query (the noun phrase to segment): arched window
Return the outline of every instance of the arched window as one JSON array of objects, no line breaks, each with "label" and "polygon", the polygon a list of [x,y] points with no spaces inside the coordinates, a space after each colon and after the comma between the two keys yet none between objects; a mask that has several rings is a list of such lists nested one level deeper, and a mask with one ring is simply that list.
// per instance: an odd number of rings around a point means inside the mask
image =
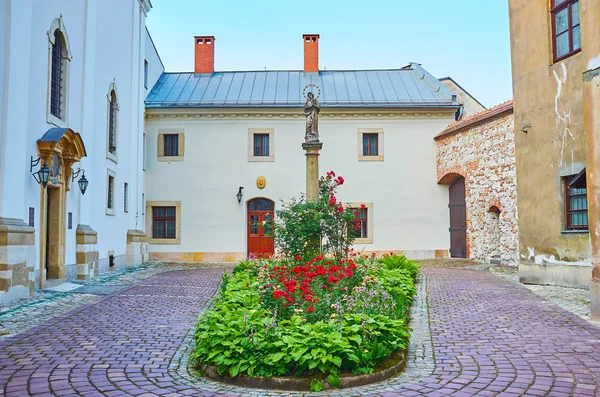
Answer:
[{"label": "arched window", "polygon": [[109,151],[114,154],[116,151],[116,122],[117,102],[116,95],[113,89],[110,94],[109,107],[109,123],[108,127]]},{"label": "arched window", "polygon": [[54,20],[48,34],[49,44],[48,91],[48,122],[60,126],[65,127],[67,123],[69,68],[70,58],[71,60],[70,48],[65,28],[61,18]]},{"label": "arched window", "polygon": [[116,162],[117,160],[118,127],[118,113],[119,109],[117,89],[114,82],[110,85],[107,97],[108,102],[107,115],[107,158],[108,158]]},{"label": "arched window", "polygon": [[64,85],[63,83],[64,77],[63,58],[64,56],[62,32],[56,30],[54,34],[54,42],[52,46],[51,82],[51,96],[50,100],[51,114],[60,119],[62,111],[62,100]]}]

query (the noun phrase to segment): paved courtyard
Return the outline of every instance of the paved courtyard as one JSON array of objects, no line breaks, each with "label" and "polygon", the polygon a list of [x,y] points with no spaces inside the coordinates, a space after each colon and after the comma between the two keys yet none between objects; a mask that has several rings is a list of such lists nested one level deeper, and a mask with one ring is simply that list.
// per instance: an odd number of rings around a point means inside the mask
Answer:
[{"label": "paved courtyard", "polygon": [[[0,342],[0,396],[77,396],[162,396],[267,395],[264,391],[232,388],[203,388],[204,383],[192,380],[180,363],[185,361],[185,347],[197,316],[214,294],[223,272],[221,268],[199,268],[190,270],[159,273],[109,295],[92,297],[81,306],[48,319],[43,323]],[[424,267],[426,297],[429,307],[429,327],[433,366],[422,366],[421,373],[404,383],[390,381],[374,389],[373,396],[455,395],[460,396],[575,396],[600,395],[597,378],[600,374],[600,329],[520,286],[485,271],[454,268]],[[346,396],[364,395],[366,388],[331,393]],[[272,392],[268,395],[299,395],[291,392]]]}]

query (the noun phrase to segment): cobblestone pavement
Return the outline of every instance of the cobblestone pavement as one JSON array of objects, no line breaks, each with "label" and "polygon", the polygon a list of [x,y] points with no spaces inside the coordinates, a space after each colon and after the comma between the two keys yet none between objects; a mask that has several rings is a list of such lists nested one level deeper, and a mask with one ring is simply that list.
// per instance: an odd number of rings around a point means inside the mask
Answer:
[{"label": "cobblestone pavement", "polygon": [[[0,342],[0,396],[54,395],[63,396],[168,396],[191,395],[197,396],[232,395],[255,396],[267,395],[265,391],[224,387],[220,390],[203,390],[173,369],[183,343],[198,315],[216,291],[223,269],[208,268],[157,274],[111,295],[105,296]],[[421,374],[401,385],[391,381],[376,385],[378,390],[370,395],[383,397],[424,395],[491,396],[572,396],[599,395],[597,377],[600,373],[600,330],[578,317],[521,287],[487,272],[450,268],[425,268],[431,342],[435,359],[435,367],[424,365]],[[351,389],[334,393],[344,396],[364,395],[364,389]],[[298,395],[298,393],[269,392],[268,395]]]},{"label": "cobblestone pavement", "polygon": [[521,285],[538,295],[546,299],[568,311],[580,317],[594,325],[600,328],[600,322],[591,320],[590,315],[590,291],[584,289],[553,286],[520,284],[517,267],[491,267],[489,270],[494,274],[510,281],[516,284]]},{"label": "cobblestone pavement", "polygon": [[106,273],[99,277],[89,281],[83,282],[77,281],[82,287],[67,293],[63,292],[54,292],[46,290],[39,291],[31,297],[19,300],[7,305],[0,305],[0,341],[21,333],[36,326],[43,324],[55,317],[66,313],[85,304],[98,300],[100,296],[107,295],[124,289],[135,283],[154,275],[165,271],[223,266],[227,264],[206,263],[208,264],[151,263],[143,266],[126,268]]}]

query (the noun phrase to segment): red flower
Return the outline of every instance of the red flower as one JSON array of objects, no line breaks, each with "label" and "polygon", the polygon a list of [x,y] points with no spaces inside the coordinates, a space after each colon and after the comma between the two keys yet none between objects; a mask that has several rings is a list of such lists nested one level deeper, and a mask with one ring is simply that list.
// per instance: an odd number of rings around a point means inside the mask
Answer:
[{"label": "red flower", "polygon": [[327,288],[326,285],[323,284],[321,287],[321,289],[326,289]]},{"label": "red flower", "polygon": [[314,308],[313,306],[309,306],[306,310],[307,314],[308,313],[314,312]]},{"label": "red flower", "polygon": [[296,259],[299,261],[302,261],[302,257],[300,255],[296,255]]},{"label": "red flower", "polygon": [[365,210],[366,208],[365,204],[361,204],[361,210]]},{"label": "red flower", "polygon": [[337,278],[332,275],[333,276],[329,276],[328,281],[330,283],[335,283],[339,281]]},{"label": "red flower", "polygon": [[343,185],[344,181],[343,177],[339,176],[338,177],[335,181],[337,184],[342,185]]},{"label": "red flower", "polygon": [[338,212],[342,212],[344,211],[344,207],[340,204],[337,209]]},{"label": "red flower", "polygon": [[279,290],[275,290],[274,292],[273,290],[273,295],[275,299],[279,299],[282,296],[286,294],[283,291]]}]

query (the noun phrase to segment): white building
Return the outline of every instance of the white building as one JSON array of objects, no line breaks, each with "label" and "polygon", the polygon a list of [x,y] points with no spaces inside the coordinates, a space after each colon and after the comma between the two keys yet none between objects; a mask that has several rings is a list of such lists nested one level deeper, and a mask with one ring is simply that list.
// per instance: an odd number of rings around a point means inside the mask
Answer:
[{"label": "white building", "polygon": [[[142,166],[145,86],[150,87],[163,71],[144,24],[151,5],[150,0],[0,0],[0,136],[0,303],[28,295],[36,288],[42,288],[71,279],[86,279],[109,268],[142,262],[146,255],[144,238],[136,229],[143,229],[142,206],[144,183]],[[45,163],[51,172],[47,187],[37,183],[33,176]],[[72,181],[72,172],[83,169],[89,185],[83,196],[77,182],[83,175],[83,171]],[[31,158],[41,160],[30,172]]]},{"label": "white building", "polygon": [[[367,205],[361,238],[356,241],[356,248],[370,252],[403,252],[413,258],[432,258],[448,255],[449,243],[448,187],[436,184],[436,146],[433,138],[453,121],[460,106],[455,93],[417,64],[391,70],[318,71],[318,35],[304,35],[305,70],[291,71],[214,72],[215,38],[211,36],[195,37],[195,71],[187,73],[164,73],[146,98],[146,181],[146,225],[151,259],[170,261],[234,261],[273,247],[264,240],[262,228],[253,225],[278,208],[281,200],[299,196],[305,189],[305,157],[302,148],[305,126],[303,88],[312,84],[322,106],[319,128],[323,148],[320,154],[320,175],[332,169],[347,181],[340,189],[338,198],[354,206]],[[240,204],[236,196],[241,187],[244,196]]]}]

